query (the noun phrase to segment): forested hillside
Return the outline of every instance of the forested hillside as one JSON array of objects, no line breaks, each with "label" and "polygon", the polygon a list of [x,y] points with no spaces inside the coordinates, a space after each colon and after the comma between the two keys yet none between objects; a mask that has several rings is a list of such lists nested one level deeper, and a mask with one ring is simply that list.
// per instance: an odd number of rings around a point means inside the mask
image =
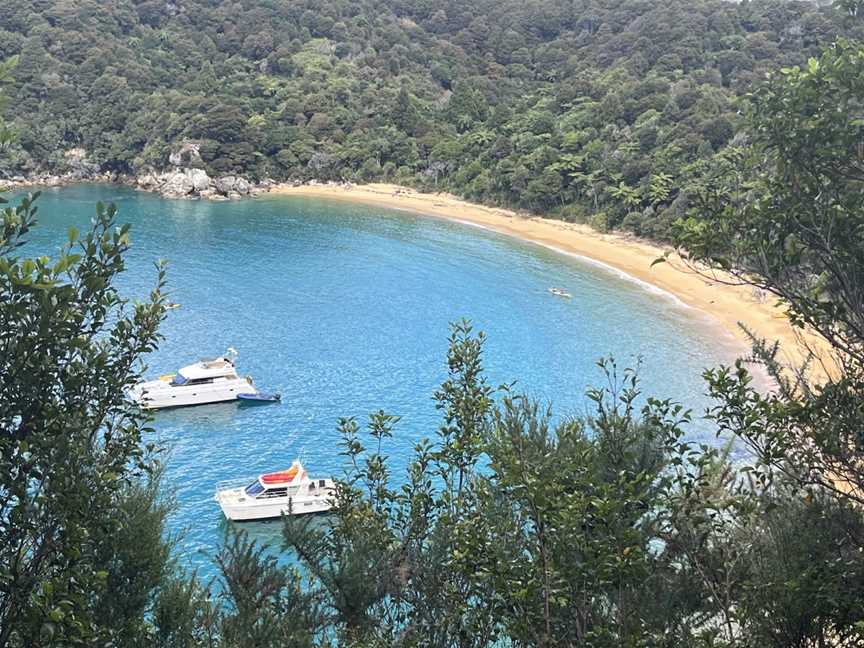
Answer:
[{"label": "forested hillside", "polygon": [[[845,0],[850,21],[811,4],[625,4],[631,9],[478,1],[473,15],[431,0],[426,11],[389,2],[319,6],[260,0],[208,8],[190,1],[133,3],[122,0],[1,0],[0,149],[6,171],[68,166],[81,148],[103,168],[133,173],[170,164],[182,142],[196,143],[206,170],[298,178],[389,178],[636,228],[658,236],[690,199],[699,207],[677,222],[671,239],[700,275],[715,284],[716,271],[777,299],[790,323],[817,336],[806,360],[789,367],[774,341],[753,338],[753,356],[776,381],[770,393],[761,393],[743,361],[704,372],[711,405],[701,422],[751,454],[743,464],[732,460],[730,448],[687,442],[696,411],[640,393],[638,374],[607,358],[583,416],[561,410],[488,380],[485,337],[465,321],[453,324],[443,380],[433,396],[440,425],[378,410],[365,419],[338,419],[343,468],[329,517],[285,515],[274,547],[229,524],[213,582],[185,572],[175,536],[167,531],[174,493],[160,486],[164,453],[145,413],[125,396],[142,378],[144,361],[161,342],[168,304],[166,267],[159,262],[150,294],[132,302],[121,289],[131,241],[115,206],[98,206],[86,231],[73,228],[53,259],[36,236],[38,196],[0,202],[0,648],[119,646],[126,648],[619,648],[861,648],[864,644],[864,191],[864,43],[840,38],[800,68],[791,67],[743,98],[765,71],[803,59],[836,30],[860,31],[864,0]],[[404,473],[397,475],[389,457],[405,448],[401,427],[422,432]],[[8,88],[16,124],[6,124]]]},{"label": "forested hillside", "polygon": [[476,200],[546,212],[604,227],[622,227],[646,236],[663,237],[687,205],[687,186],[700,175],[701,164],[735,138],[743,96],[771,70],[802,63],[840,35],[864,33],[845,11],[808,2],[693,0],[379,0],[4,0],[0,18],[0,59],[19,55],[8,115],[19,134],[19,143],[0,158],[0,174],[64,171],[69,149],[84,148],[90,161],[105,170],[136,174],[168,167],[170,154],[188,140],[201,146],[186,162],[216,175],[236,173],[255,179],[385,180],[451,191]]}]

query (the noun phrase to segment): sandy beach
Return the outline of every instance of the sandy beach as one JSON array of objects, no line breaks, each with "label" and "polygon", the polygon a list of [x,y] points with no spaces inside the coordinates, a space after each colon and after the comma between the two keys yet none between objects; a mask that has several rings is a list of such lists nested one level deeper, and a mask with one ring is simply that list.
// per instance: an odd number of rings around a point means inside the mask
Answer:
[{"label": "sandy beach", "polygon": [[731,286],[708,280],[689,269],[672,253],[668,262],[652,266],[652,262],[669,251],[627,235],[599,233],[587,226],[534,216],[524,216],[511,211],[470,203],[448,194],[426,194],[401,186],[386,184],[364,185],[325,185],[279,186],[272,189],[272,194],[326,198],[407,211],[475,225],[599,263],[672,295],[688,306],[703,312],[741,343],[742,355],[749,351],[749,341],[738,323],[742,323],[756,334],[767,339],[780,341],[786,358],[793,361],[800,357],[796,334],[772,298],[757,295],[751,287]]}]

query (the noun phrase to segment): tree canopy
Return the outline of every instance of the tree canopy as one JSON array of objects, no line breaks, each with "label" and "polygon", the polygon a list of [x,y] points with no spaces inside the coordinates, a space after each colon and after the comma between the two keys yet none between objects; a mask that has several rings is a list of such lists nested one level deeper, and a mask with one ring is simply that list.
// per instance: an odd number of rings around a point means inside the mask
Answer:
[{"label": "tree canopy", "polygon": [[479,201],[533,210],[662,239],[690,204],[689,187],[704,161],[725,148],[739,131],[742,97],[772,69],[804,63],[841,34],[861,36],[861,27],[846,8],[780,0],[732,3],[721,0],[632,1],[592,0],[494,1],[428,3],[424,0],[285,2],[187,0],[180,4],[137,0],[124,1],[8,0],[0,17],[0,57],[19,56],[10,114],[20,134],[19,144],[2,159],[0,170],[6,173],[69,169],[68,150],[81,148],[101,169],[135,173],[168,167],[170,154],[188,140],[199,148],[185,163],[205,167],[211,175],[237,173],[258,179],[396,181],[428,189],[445,189]]},{"label": "tree canopy", "polygon": [[[807,365],[793,368],[796,381],[783,374],[774,345],[757,339],[757,354],[774,372],[782,389],[779,398],[764,399],[751,388],[741,372],[718,372],[712,376],[711,387],[723,404],[716,414],[722,426],[743,435],[767,465],[794,477],[803,485],[817,485],[838,491],[859,504],[864,503],[864,410],[864,238],[864,208],[859,200],[864,183],[863,140],[864,79],[861,74],[864,52],[861,44],[842,40],[805,65],[783,69],[755,95],[749,119],[753,136],[750,144],[717,161],[713,173],[702,189],[700,207],[677,225],[677,239],[692,260],[729,271],[739,280],[758,286],[777,297],[794,325],[817,332],[826,345],[811,350],[813,356]],[[823,362],[828,378],[810,372],[812,362]]]},{"label": "tree canopy", "polygon": [[[240,531],[230,534],[216,559],[220,579],[209,585],[174,568],[153,448],[141,443],[147,418],[124,398],[124,390],[139,378],[140,361],[159,341],[164,273],[159,267],[148,299],[133,304],[115,289],[130,240],[113,207],[98,206],[89,232],[72,231],[56,258],[22,256],[37,214],[38,195],[3,209],[0,233],[0,648],[92,645],[203,648],[349,646],[529,647],[612,646],[772,647],[859,646],[864,642],[864,302],[862,45],[839,38],[820,54],[798,60],[840,26],[854,32],[861,2],[843,1],[833,10],[806,3],[639,3],[478,2],[476,14],[457,3],[386,1],[374,12],[371,4],[84,2],[11,0],[2,20],[0,83],[18,63],[11,110],[16,133],[0,125],[0,150],[17,165],[63,165],[67,144],[83,146],[105,166],[130,169],[161,162],[179,137],[197,140],[202,165],[270,174],[277,159],[287,178],[356,173],[433,183],[492,200],[552,199],[566,209],[587,209],[603,225],[663,222],[698,271],[721,270],[777,296],[793,324],[819,334],[837,364],[826,376],[809,373],[810,362],[786,372],[771,341],[754,340],[754,355],[778,380],[772,394],[757,392],[744,363],[705,372],[716,406],[707,413],[719,436],[744,442],[753,455],[744,465],[731,463],[727,446],[694,446],[684,437],[693,414],[674,402],[641,397],[637,373],[605,359],[598,364],[607,382],[587,394],[594,408],[582,417],[553,417],[551,407],[485,380],[483,335],[463,321],[452,326],[446,378],[434,396],[442,417],[437,432],[418,442],[405,476],[393,476],[386,455],[400,418],[384,411],[339,420],[346,474],[338,483],[332,516],[283,520],[284,564]],[[738,96],[758,73],[784,61],[743,103]],[[264,151],[280,122],[285,128],[278,152]],[[742,108],[740,137],[731,106]]]}]

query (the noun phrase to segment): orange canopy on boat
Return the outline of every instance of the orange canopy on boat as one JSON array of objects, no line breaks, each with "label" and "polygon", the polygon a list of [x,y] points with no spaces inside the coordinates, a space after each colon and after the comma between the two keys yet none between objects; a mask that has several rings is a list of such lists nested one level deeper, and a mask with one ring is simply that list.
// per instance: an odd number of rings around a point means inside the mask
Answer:
[{"label": "orange canopy on boat", "polygon": [[261,482],[266,485],[269,485],[283,483],[289,483],[300,476],[303,468],[297,463],[287,470],[265,474],[260,477]]}]

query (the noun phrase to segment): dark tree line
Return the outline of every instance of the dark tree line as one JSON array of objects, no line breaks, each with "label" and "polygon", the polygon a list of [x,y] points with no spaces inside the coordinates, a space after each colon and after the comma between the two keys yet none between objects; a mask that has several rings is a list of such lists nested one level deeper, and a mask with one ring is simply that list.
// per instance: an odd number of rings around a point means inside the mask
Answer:
[{"label": "dark tree line", "polygon": [[175,3],[146,0],[7,0],[0,15],[0,59],[19,55],[10,116],[19,132],[19,143],[0,160],[0,173],[69,169],[68,150],[82,148],[101,169],[135,173],[167,167],[170,153],[188,139],[200,145],[200,157],[187,162],[206,168],[211,175],[238,173],[254,178],[389,181],[451,191],[476,200],[549,213],[606,228],[624,228],[649,237],[669,238],[671,223],[686,212],[703,162],[726,147],[739,131],[742,97],[772,69],[802,63],[841,34],[860,35],[861,27],[850,8],[774,0],[735,3],[718,0],[629,1],[581,0],[438,2],[396,0],[349,2],[344,0],[275,2],[187,0]]}]

